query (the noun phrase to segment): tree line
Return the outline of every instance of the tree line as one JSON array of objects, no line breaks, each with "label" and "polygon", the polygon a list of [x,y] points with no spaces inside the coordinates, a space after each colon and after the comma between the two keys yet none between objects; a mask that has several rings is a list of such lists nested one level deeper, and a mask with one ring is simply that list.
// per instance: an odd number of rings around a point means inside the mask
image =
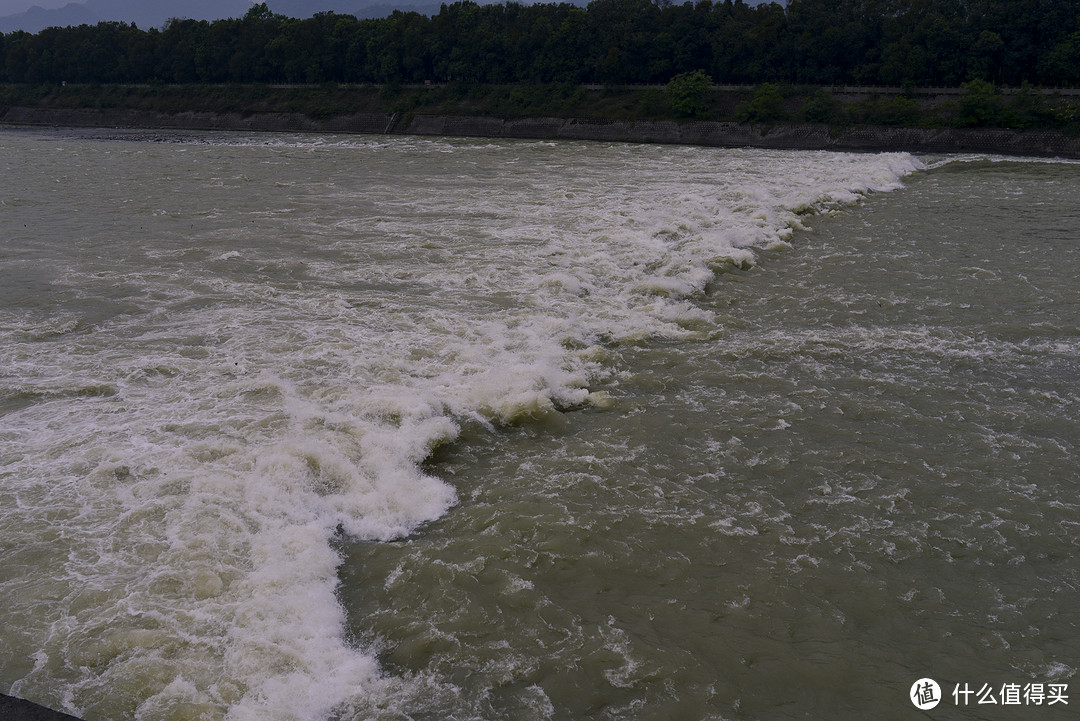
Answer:
[{"label": "tree line", "polygon": [[566,3],[481,5],[462,0],[429,17],[399,10],[385,18],[360,20],[350,15],[321,13],[304,20],[273,14],[264,3],[251,8],[243,18],[216,21],[174,20],[159,29],[114,22],[0,35],[0,83],[367,83],[396,84],[460,82],[469,83],[664,84],[676,75],[702,71],[717,83],[835,85],[839,84],[949,86],[980,80],[996,85],[1080,85],[1080,3],[1075,0],[790,0],[786,7],[775,3],[750,6],[739,0],[702,0],[675,5],[671,0],[593,0],[584,8]]}]

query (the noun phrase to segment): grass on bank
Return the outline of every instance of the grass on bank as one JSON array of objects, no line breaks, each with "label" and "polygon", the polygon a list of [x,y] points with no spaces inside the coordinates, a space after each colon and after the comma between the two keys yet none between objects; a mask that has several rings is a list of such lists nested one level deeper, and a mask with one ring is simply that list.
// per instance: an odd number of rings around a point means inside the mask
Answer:
[{"label": "grass on bank", "polygon": [[972,80],[959,95],[924,94],[913,88],[888,95],[845,94],[818,87],[763,85],[743,90],[719,90],[703,77],[676,78],[666,87],[600,88],[561,84],[541,85],[481,85],[460,83],[434,86],[315,85],[301,86],[239,85],[0,85],[0,115],[10,107],[132,109],[174,113],[188,111],[249,115],[257,113],[300,113],[315,119],[362,113],[400,113],[485,116],[507,118],[534,117],[606,118],[632,120],[705,120],[753,123],[813,123],[833,126],[876,125],[912,127],[997,127],[1017,129],[1049,128],[1080,135],[1080,98],[1046,94],[1028,86],[1005,95],[989,83]]}]

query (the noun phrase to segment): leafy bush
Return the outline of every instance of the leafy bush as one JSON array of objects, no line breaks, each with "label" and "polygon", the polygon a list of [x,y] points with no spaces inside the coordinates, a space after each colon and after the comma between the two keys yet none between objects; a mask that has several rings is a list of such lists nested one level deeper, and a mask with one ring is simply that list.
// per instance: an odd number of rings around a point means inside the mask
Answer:
[{"label": "leafy bush", "polygon": [[801,115],[804,122],[825,124],[830,123],[836,123],[840,121],[839,103],[833,96],[819,89],[806,99],[801,110]]},{"label": "leafy bush", "polygon": [[862,112],[864,122],[883,125],[916,126],[920,124],[920,107],[915,99],[899,96],[897,97],[877,98],[863,103],[860,108]]},{"label": "leafy bush", "polygon": [[739,106],[736,111],[736,118],[740,123],[755,122],[767,122],[787,119],[783,106],[783,98],[777,85],[772,83],[765,83],[755,89],[749,101]]},{"label": "leafy bush", "polygon": [[675,75],[667,84],[665,90],[669,106],[681,117],[696,117],[704,115],[710,108],[708,93],[714,82],[702,69]]},{"label": "leafy bush", "polygon": [[1001,114],[1001,94],[991,83],[978,79],[960,85],[965,90],[960,99],[960,108],[958,122],[962,127],[987,127],[997,125]]}]

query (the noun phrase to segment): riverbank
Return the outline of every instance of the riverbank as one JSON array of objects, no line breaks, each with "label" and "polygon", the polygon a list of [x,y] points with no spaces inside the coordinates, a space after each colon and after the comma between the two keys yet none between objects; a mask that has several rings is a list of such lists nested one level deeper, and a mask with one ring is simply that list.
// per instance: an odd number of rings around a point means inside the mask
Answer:
[{"label": "riverbank", "polygon": [[691,96],[660,86],[516,85],[459,84],[395,86],[324,84],[319,85],[197,84],[173,85],[0,85],[0,122],[11,124],[155,129],[320,132],[613,141],[795,149],[935,153],[980,152],[1080,158],[1080,97],[1057,91],[995,88],[983,83],[956,89],[742,86],[707,86],[684,88]]},{"label": "riverbank", "polygon": [[269,131],[579,140],[700,145],[704,146],[876,152],[881,151],[903,151],[917,153],[958,153],[971,152],[1048,157],[1080,158],[1080,138],[1055,130],[1027,130],[956,128],[918,128],[883,126],[833,127],[821,124],[797,123],[744,123],[715,121],[633,120],[545,117],[517,118],[459,115],[431,115],[415,113],[355,113],[318,118],[300,112],[226,113],[191,111],[177,112],[131,109],[10,107],[0,117],[0,123],[10,125],[128,128],[140,129]]}]

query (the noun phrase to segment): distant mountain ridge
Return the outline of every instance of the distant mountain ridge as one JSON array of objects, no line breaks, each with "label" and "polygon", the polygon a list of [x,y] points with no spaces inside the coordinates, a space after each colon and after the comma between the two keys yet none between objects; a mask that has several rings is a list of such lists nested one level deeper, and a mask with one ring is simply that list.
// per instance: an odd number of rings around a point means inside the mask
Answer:
[{"label": "distant mountain ridge", "polygon": [[65,7],[53,9],[46,9],[36,5],[21,13],[0,17],[0,31],[5,33],[17,30],[24,30],[28,32],[37,32],[46,27],[53,26],[92,24],[99,21],[99,17],[84,5],[74,3],[70,3]]},{"label": "distant mountain ridge", "polygon": [[[89,25],[104,21],[132,22],[142,29],[162,26],[171,18],[188,18],[202,20],[242,17],[254,4],[248,0],[125,0],[88,0],[82,3],[71,2],[62,7],[47,9],[36,4],[25,11],[0,17],[0,31],[5,33],[20,30],[35,33],[47,27]],[[267,4],[273,12],[290,17],[305,18],[320,12],[330,11],[365,18],[385,17],[395,10],[415,11],[428,16],[438,14],[443,0],[377,0],[373,2],[362,0],[270,0]]]},{"label": "distant mountain ridge", "polygon": [[19,30],[35,33],[47,27],[60,26],[74,26],[109,21],[131,22],[144,29],[161,26],[173,17],[213,20],[223,18],[243,16],[252,5],[248,0],[187,0],[179,3],[174,0],[88,0],[83,3],[70,3],[60,8],[46,9],[36,5],[21,13],[0,17],[0,32]]},{"label": "distant mountain ridge", "polygon": [[[63,6],[46,8],[34,5],[20,12],[0,16],[0,34],[19,30],[34,33],[48,27],[91,25],[105,21],[135,23],[140,29],[159,28],[172,18],[207,20],[242,17],[254,4],[252,0],[115,0],[88,0],[80,3],[70,2]],[[266,0],[269,9],[275,13],[295,18],[308,18],[320,11],[354,15],[360,19],[386,17],[396,10],[417,12],[427,16],[438,15],[442,3],[450,4],[456,0]],[[0,0],[0,12],[26,6],[17,0]],[[544,2],[566,2],[585,7],[589,0],[534,0]],[[756,5],[769,0],[743,0],[749,5]],[[476,0],[480,5],[507,0]],[[785,6],[787,0],[775,0]],[[525,4],[531,4],[532,0],[523,0]]]},{"label": "distant mountain ridge", "polygon": [[[105,21],[133,23],[143,29],[162,26],[171,18],[207,20],[242,17],[253,4],[251,0],[116,0],[87,0],[81,3],[70,2],[62,7],[48,9],[35,5],[24,11],[0,17],[0,34],[19,30],[34,33],[48,27],[91,25]],[[307,18],[319,12],[330,12],[353,15],[361,19],[386,17],[396,10],[417,12],[427,16],[438,15],[442,4],[451,4],[454,0],[266,0],[271,12],[295,18]],[[566,2],[584,7],[589,0],[534,0],[542,2]],[[477,0],[480,5],[507,0]],[[751,6],[766,0],[744,0]],[[11,3],[4,3],[0,8],[7,7]],[[531,4],[531,0],[525,0],[525,4]]]}]

